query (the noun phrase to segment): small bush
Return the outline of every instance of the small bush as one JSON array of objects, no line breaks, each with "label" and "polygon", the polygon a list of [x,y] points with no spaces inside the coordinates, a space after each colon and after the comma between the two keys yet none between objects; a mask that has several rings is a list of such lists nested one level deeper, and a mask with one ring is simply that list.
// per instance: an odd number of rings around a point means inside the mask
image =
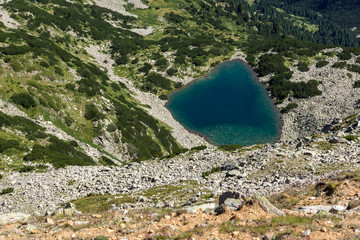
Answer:
[{"label": "small bush", "polygon": [[359,80],[355,81],[355,82],[353,86],[355,88],[360,88],[360,80]]},{"label": "small bush", "polygon": [[338,68],[342,69],[346,67],[347,67],[347,63],[342,61],[338,62],[337,62],[332,65],[332,68]]},{"label": "small bush", "polygon": [[104,118],[105,117],[104,114],[101,113],[94,104],[86,104],[85,109],[85,113],[84,115],[85,119],[95,121],[97,121]]},{"label": "small bush", "polygon": [[167,100],[168,99],[167,95],[163,94],[158,97],[162,100]]},{"label": "small bush", "polygon": [[351,135],[347,135],[349,136],[346,136],[343,138],[349,141],[353,141],[357,139],[357,136]]},{"label": "small bush", "polygon": [[61,68],[60,68],[56,66],[54,68],[54,72],[59,75],[62,76],[64,76],[64,74]]},{"label": "small bush", "polygon": [[220,172],[221,172],[221,167],[215,167],[213,168],[209,171],[204,172],[202,173],[202,177],[206,177],[213,173]]},{"label": "small bush", "polygon": [[1,175],[0,173],[0,179],[4,178],[3,177],[2,173]]},{"label": "small bush", "polygon": [[316,64],[316,68],[320,68],[325,66],[329,64],[329,62],[325,60],[321,60],[323,61],[318,61]]},{"label": "small bush", "polygon": [[71,91],[75,89],[75,84],[69,83],[68,82],[65,86],[66,89],[71,90]]},{"label": "small bush", "polygon": [[173,68],[169,68],[167,71],[168,76],[174,76],[178,71],[176,68],[172,67]]},{"label": "small bush", "polygon": [[229,145],[223,145],[219,146],[220,151],[221,150],[228,151],[235,151],[242,148],[242,146],[238,144],[233,144]]},{"label": "small bush", "polygon": [[40,64],[42,67],[48,68],[49,66],[49,64],[45,61],[41,61]]},{"label": "small bush", "polygon": [[113,124],[110,124],[108,125],[106,130],[109,132],[116,132],[114,131],[118,128]]},{"label": "small bush", "polygon": [[26,108],[36,107],[36,103],[34,98],[29,94],[25,92],[21,92],[23,93],[16,93],[12,95],[10,99],[15,103],[15,104],[20,105]]},{"label": "small bush", "polygon": [[3,195],[11,193],[14,191],[14,188],[10,187],[8,188],[6,188],[1,191],[0,195]]},{"label": "small bush", "polygon": [[66,125],[69,126],[71,126],[73,124],[74,120],[74,119],[69,116],[65,116],[64,120]]},{"label": "small bush", "polygon": [[199,146],[197,146],[190,149],[193,151],[198,151],[207,149],[207,146],[203,145]]},{"label": "small bush", "polygon": [[99,161],[102,165],[107,166],[112,166],[116,165],[112,160],[105,156],[103,156],[99,159],[101,160]]},{"label": "small bush", "polygon": [[35,168],[34,166],[24,166],[20,168],[19,171],[21,173],[30,172],[36,169]]},{"label": "small bush", "polygon": [[300,62],[297,66],[298,66],[299,71],[304,72],[308,72],[309,70],[309,69],[308,65],[304,62]]},{"label": "small bush", "polygon": [[290,112],[293,108],[294,109],[298,107],[298,104],[296,103],[289,103],[285,108],[281,110],[281,113],[286,113]]},{"label": "small bush", "polygon": [[23,70],[24,69],[22,65],[18,62],[12,62],[14,63],[10,63],[10,65],[15,72],[19,72]]}]

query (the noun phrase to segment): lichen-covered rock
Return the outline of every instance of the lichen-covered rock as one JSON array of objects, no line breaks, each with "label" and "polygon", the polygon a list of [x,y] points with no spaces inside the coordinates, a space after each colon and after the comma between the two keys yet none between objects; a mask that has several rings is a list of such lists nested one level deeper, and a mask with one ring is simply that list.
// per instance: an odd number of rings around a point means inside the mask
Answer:
[{"label": "lichen-covered rock", "polygon": [[238,210],[242,208],[244,203],[245,202],[239,199],[229,198],[227,198],[224,203],[229,209],[234,210]]},{"label": "lichen-covered rock", "polygon": [[6,224],[13,223],[21,221],[27,221],[30,217],[30,215],[29,214],[19,213],[6,213],[8,214],[4,214],[0,215],[0,225],[4,225]]},{"label": "lichen-covered rock", "polygon": [[277,208],[272,204],[270,202],[267,198],[263,196],[259,196],[258,194],[255,194],[255,197],[258,202],[260,206],[265,212],[276,215],[285,215],[284,212]]}]

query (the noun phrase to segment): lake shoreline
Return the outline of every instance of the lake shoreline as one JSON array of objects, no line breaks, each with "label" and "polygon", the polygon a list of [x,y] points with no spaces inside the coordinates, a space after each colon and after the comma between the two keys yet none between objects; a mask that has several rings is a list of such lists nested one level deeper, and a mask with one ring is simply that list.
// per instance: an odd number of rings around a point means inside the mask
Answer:
[{"label": "lake shoreline", "polygon": [[[190,86],[198,81],[206,78],[215,71],[216,71],[219,66],[225,63],[230,62],[241,62],[241,63],[246,65],[246,66],[250,71],[251,77],[254,82],[261,85],[261,86],[265,88],[266,94],[270,101],[274,111],[278,114],[279,118],[278,135],[277,133],[276,140],[268,143],[272,144],[280,142],[280,141],[282,134],[282,129],[284,125],[282,115],[279,109],[276,105],[275,103],[275,99],[272,99],[267,88],[259,79],[258,75],[255,71],[244,59],[240,58],[232,58],[219,63],[210,70],[209,72],[202,76],[194,79],[191,81],[187,83],[180,88],[174,90],[167,94],[167,97],[172,94],[185,88]],[[223,145],[221,144],[216,144],[203,134],[204,133],[197,132],[186,127],[178,121],[185,129],[191,133],[201,137],[202,138],[207,142],[212,145],[217,147]],[[164,106],[169,111],[173,118],[177,121],[173,113],[169,110],[168,106],[169,102],[168,98]],[[249,145],[243,145],[245,146],[258,145],[256,144],[251,144]],[[265,144],[263,143],[257,143],[260,144]]]}]

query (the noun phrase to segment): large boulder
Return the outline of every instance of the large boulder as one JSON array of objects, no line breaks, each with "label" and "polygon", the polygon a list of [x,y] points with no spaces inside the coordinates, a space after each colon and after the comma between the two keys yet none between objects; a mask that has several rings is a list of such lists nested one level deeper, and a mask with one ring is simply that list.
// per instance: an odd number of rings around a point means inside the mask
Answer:
[{"label": "large boulder", "polygon": [[360,200],[358,199],[354,199],[352,200],[351,200],[346,209],[349,210],[356,208],[358,208],[360,205]]},{"label": "large boulder", "polygon": [[235,210],[240,210],[242,207],[244,203],[245,202],[239,199],[229,198],[227,198],[224,203],[224,205],[226,205],[229,209],[233,210],[237,211]]},{"label": "large boulder", "polygon": [[230,171],[237,168],[238,167],[238,163],[234,161],[227,161],[229,162],[225,162],[221,167],[221,171]]},{"label": "large boulder", "polygon": [[30,217],[30,215],[28,214],[22,213],[16,212],[18,213],[9,213],[0,215],[0,225],[3,225],[11,223],[20,222],[20,221],[22,222],[27,221]]},{"label": "large boulder", "polygon": [[270,214],[279,215],[285,215],[285,213],[279,209],[277,208],[272,204],[270,202],[267,198],[263,196],[259,196],[258,194],[255,194],[255,197],[261,208],[266,212]]},{"label": "large boulder", "polygon": [[235,199],[239,199],[240,198],[240,194],[236,192],[232,192],[228,191],[229,192],[225,192],[219,196],[219,205],[223,205],[226,199],[231,198]]}]

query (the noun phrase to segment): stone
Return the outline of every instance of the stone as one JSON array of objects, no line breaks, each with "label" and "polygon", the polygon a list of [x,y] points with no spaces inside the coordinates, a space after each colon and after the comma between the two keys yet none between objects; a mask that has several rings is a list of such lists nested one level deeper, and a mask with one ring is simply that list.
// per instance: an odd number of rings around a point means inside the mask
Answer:
[{"label": "stone", "polygon": [[219,205],[225,204],[224,203],[227,198],[231,198],[238,199],[240,198],[240,194],[236,192],[228,192],[230,191],[226,192],[220,195],[219,198]]},{"label": "stone", "polygon": [[237,210],[241,209],[244,203],[245,202],[239,199],[229,198],[227,198],[224,203],[224,205],[226,205],[229,209],[233,210]]},{"label": "stone", "polygon": [[333,126],[332,124],[328,124],[324,125],[324,126],[321,131],[324,133],[329,133],[331,130]]},{"label": "stone", "polygon": [[329,139],[329,143],[339,143],[340,142],[339,138],[335,137],[333,137]]},{"label": "stone", "polygon": [[225,209],[223,205],[220,205],[214,209],[214,213],[217,215],[219,215],[223,213],[225,213],[226,210]]},{"label": "stone", "polygon": [[360,230],[359,229],[355,229],[354,232],[356,233],[360,233]]},{"label": "stone", "polygon": [[34,234],[38,232],[37,227],[31,224],[28,224],[26,228],[26,229],[29,233]]},{"label": "stone", "polygon": [[257,194],[255,194],[255,197],[258,202],[260,206],[265,212],[276,215],[285,215],[284,212],[277,208],[272,204],[270,202],[267,198],[262,196],[262,197]]},{"label": "stone", "polygon": [[241,172],[238,170],[232,170],[228,172],[227,171],[226,177],[237,177],[241,176]]},{"label": "stone", "polygon": [[326,227],[322,227],[321,230],[321,232],[327,232],[327,231]]},{"label": "stone", "polygon": [[221,166],[221,171],[229,171],[234,169],[237,168],[238,165],[237,162],[233,161],[229,161],[225,163]]},{"label": "stone", "polygon": [[87,225],[89,224],[89,221],[78,221],[80,220],[74,222],[75,227],[76,226],[80,226]]},{"label": "stone", "polygon": [[360,200],[358,199],[355,199],[351,200],[346,209],[349,210],[356,208],[360,206]]},{"label": "stone", "polygon": [[267,235],[263,236],[262,240],[271,240],[271,237]]},{"label": "stone", "polygon": [[307,237],[309,237],[311,233],[311,230],[310,229],[306,230],[306,231],[302,233],[302,236]]},{"label": "stone", "polygon": [[328,212],[330,212],[331,209],[333,213],[334,212],[337,211],[335,212],[344,211],[345,209],[345,207],[340,205],[332,205],[328,206],[320,205],[316,205],[314,206],[303,206],[298,208],[299,213],[300,212],[311,213],[315,214],[321,211]]},{"label": "stone", "polygon": [[3,225],[11,223],[20,222],[20,221],[22,222],[27,221],[30,217],[30,215],[29,214],[21,213],[17,212],[19,213],[9,213],[0,215],[0,225]]},{"label": "stone", "polygon": [[46,218],[46,223],[50,225],[54,225],[55,223],[53,219],[51,218]]}]

